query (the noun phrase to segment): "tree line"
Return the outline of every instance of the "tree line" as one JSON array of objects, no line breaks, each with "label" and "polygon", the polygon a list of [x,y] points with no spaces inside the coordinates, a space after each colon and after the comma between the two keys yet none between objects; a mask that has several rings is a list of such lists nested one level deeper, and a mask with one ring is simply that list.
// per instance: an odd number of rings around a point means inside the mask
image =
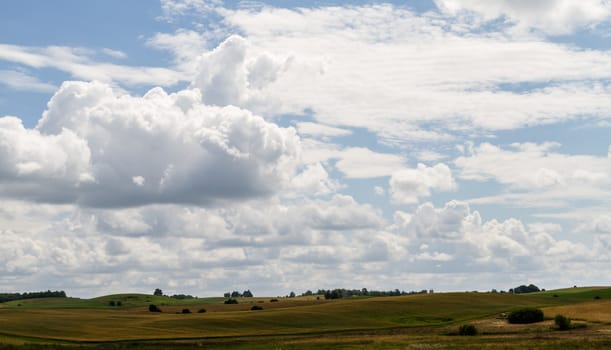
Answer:
[{"label": "tree line", "polygon": [[315,293],[309,290],[302,294],[302,296],[317,295],[324,295],[324,299],[336,299],[352,297],[367,296],[375,297],[388,296],[398,296],[403,295],[424,294],[431,293],[435,292],[431,289],[432,290],[409,291],[411,292],[401,291],[398,289],[386,291],[368,290],[367,288],[357,289],[334,289],[330,290],[320,289]]},{"label": "tree line", "polygon": [[228,292],[224,293],[224,297],[227,298],[247,297],[254,297],[253,293],[249,290],[246,290],[241,293],[237,291]]},{"label": "tree line", "polygon": [[193,299],[197,299],[198,297],[186,294],[177,294],[171,295],[169,296],[164,294],[163,292],[160,288],[156,288],[153,293],[154,296],[165,296],[171,298],[180,300]]},{"label": "tree line", "polygon": [[27,299],[46,298],[67,298],[65,291],[52,291],[48,290],[48,291],[33,292],[15,293],[0,293],[0,303],[8,302],[10,301]]}]

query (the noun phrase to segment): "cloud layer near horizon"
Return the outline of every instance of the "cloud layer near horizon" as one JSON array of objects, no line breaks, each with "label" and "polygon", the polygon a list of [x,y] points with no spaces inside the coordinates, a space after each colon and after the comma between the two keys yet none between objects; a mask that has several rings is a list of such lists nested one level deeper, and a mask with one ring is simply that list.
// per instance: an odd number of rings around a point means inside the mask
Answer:
[{"label": "cloud layer near horizon", "polygon": [[[27,276],[19,284],[33,287],[43,282],[56,289],[70,282],[74,294],[85,295],[123,290],[146,291],[161,285],[168,290],[204,290],[220,292],[229,286],[265,291],[292,289],[298,290],[358,283],[380,288],[393,284],[421,287],[435,285],[437,289],[454,290],[456,283],[462,279],[491,288],[507,282],[499,273],[538,279],[544,283],[568,283],[579,276],[574,266],[599,266],[601,270],[589,269],[588,278],[604,278],[604,265],[608,260],[608,232],[598,233],[594,247],[554,238],[560,227],[541,224],[526,226],[517,219],[485,221],[465,203],[451,201],[439,209],[429,204],[420,205],[412,214],[397,212],[393,223],[388,223],[370,206],[357,203],[350,197],[337,195],[330,200],[300,200],[294,203],[260,202],[220,209],[161,205],[121,210],[91,209],[70,210],[70,216],[53,226],[27,232],[3,230],[2,274],[7,277],[2,287],[8,288],[18,276]],[[549,275],[549,270],[566,269],[562,277]],[[329,274],[342,274],[330,281]],[[440,284],[435,276],[446,276]]]}]

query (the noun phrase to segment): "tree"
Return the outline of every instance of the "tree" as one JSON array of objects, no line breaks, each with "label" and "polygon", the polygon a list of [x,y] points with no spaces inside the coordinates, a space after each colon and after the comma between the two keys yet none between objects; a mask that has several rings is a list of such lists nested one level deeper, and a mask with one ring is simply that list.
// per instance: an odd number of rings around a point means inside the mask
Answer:
[{"label": "tree", "polygon": [[234,291],[231,293],[231,297],[234,298],[241,297],[240,293],[238,291]]},{"label": "tree", "polygon": [[294,291],[291,291],[289,295],[289,298],[295,298],[296,295],[295,295]]},{"label": "tree", "polygon": [[513,293],[517,294],[528,293],[539,292],[540,290],[538,287],[533,284],[531,284],[527,286],[525,285],[521,285],[517,287],[513,288]]},{"label": "tree", "polygon": [[555,323],[559,330],[566,330],[570,329],[571,324],[571,320],[567,317],[559,314],[557,315],[556,315],[554,319]]},{"label": "tree", "polygon": [[224,297],[227,298],[231,297],[231,293],[230,292],[226,292],[225,294],[224,292]]},{"label": "tree", "polygon": [[149,311],[152,312],[162,312],[161,309],[159,309],[156,305],[152,304],[150,304],[149,307]]},{"label": "tree", "polygon": [[469,336],[473,336],[477,335],[478,332],[476,327],[474,325],[470,324],[464,324],[459,327],[459,335]]},{"label": "tree", "polygon": [[153,295],[158,296],[163,296],[163,293],[161,289],[157,288],[156,288],[153,294]]},{"label": "tree", "polygon": [[243,297],[253,297],[253,295],[251,291],[249,290],[247,290],[243,292]]}]

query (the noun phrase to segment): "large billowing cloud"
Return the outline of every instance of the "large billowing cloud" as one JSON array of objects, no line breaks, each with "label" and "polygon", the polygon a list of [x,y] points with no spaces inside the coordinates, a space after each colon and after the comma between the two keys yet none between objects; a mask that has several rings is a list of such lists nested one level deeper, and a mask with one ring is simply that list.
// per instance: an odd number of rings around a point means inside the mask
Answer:
[{"label": "large billowing cloud", "polygon": [[299,142],[294,130],[280,128],[247,111],[234,107],[214,107],[203,104],[198,90],[185,90],[170,95],[160,88],[153,89],[142,97],[116,94],[109,86],[101,83],[67,82],[54,95],[36,129],[25,129],[16,118],[0,118],[0,132],[3,136],[0,151],[4,155],[0,163],[0,180],[3,196],[55,202],[76,202],[90,206],[129,206],[153,203],[184,203],[205,204],[224,199],[257,197],[272,194],[287,186],[294,174],[299,152]]},{"label": "large billowing cloud", "polygon": [[39,199],[44,201],[59,202],[73,200],[75,195],[74,191],[94,182],[94,175],[90,166],[91,154],[87,143],[72,131],[67,129],[61,129],[52,135],[46,135],[38,130],[26,129],[19,118],[12,117],[0,118],[0,191],[4,197],[20,197],[34,200]]}]

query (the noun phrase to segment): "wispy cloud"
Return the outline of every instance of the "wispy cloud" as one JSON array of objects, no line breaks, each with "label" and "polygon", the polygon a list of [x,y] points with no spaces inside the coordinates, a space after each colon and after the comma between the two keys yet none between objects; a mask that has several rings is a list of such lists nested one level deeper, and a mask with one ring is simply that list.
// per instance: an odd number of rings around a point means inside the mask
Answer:
[{"label": "wispy cloud", "polygon": [[0,83],[15,90],[48,93],[54,92],[57,88],[55,85],[41,81],[37,77],[18,70],[0,70]]},{"label": "wispy cloud", "polygon": [[[20,65],[38,69],[45,68],[51,68],[68,73],[74,78],[88,81],[95,80],[104,82],[131,85],[156,85],[171,86],[184,79],[183,75],[177,71],[170,68],[156,67],[129,66],[113,64],[95,60],[89,57],[94,53],[88,49],[60,46],[53,46],[41,47],[0,44],[0,59]],[[115,57],[121,56],[120,51],[111,51]],[[108,50],[103,50],[104,53],[109,54]]]}]

